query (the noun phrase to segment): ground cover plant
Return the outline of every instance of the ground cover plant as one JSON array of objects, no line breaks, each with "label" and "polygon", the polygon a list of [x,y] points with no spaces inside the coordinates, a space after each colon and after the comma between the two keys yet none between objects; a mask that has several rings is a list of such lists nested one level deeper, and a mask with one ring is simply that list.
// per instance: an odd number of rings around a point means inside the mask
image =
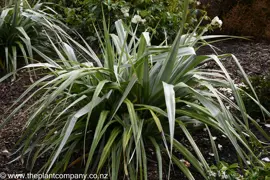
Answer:
[{"label": "ground cover plant", "polygon": [[[102,52],[101,59],[82,38],[83,46],[66,33],[58,36],[57,45],[52,41],[51,45],[58,57],[48,57],[42,51],[38,54],[46,59],[48,63],[30,64],[26,68],[46,68],[51,72],[30,86],[14,104],[15,109],[6,119],[0,128],[10,121],[15,113],[30,99],[35,96],[39,97],[30,109],[31,114],[25,127],[25,131],[19,144],[19,159],[24,158],[27,165],[33,168],[38,158],[47,155],[47,162],[40,168],[40,172],[64,172],[69,168],[76,165],[83,167],[85,173],[109,173],[110,179],[117,179],[123,176],[132,179],[147,179],[148,164],[151,159],[149,153],[150,149],[154,150],[160,180],[167,175],[169,176],[173,166],[183,172],[188,179],[194,179],[194,170],[205,179],[217,179],[213,172],[215,168],[210,166],[203,155],[198,145],[194,140],[192,134],[205,130],[208,132],[213,154],[218,168],[222,165],[233,170],[235,166],[230,166],[221,162],[217,147],[211,132],[216,131],[228,138],[239,158],[239,165],[242,169],[256,167],[264,169],[267,165],[260,158],[260,151],[267,144],[253,134],[250,127],[253,126],[259,130],[267,141],[270,138],[261,128],[254,119],[247,114],[240,94],[241,88],[235,85],[226,69],[223,65],[222,58],[230,56],[235,60],[236,65],[243,75],[254,96],[253,100],[268,117],[270,113],[261,106],[247,77],[240,65],[236,57],[230,54],[216,55],[197,55],[196,52],[201,46],[210,45],[212,38],[231,38],[226,36],[208,36],[203,34],[213,26],[221,26],[221,21],[217,18],[203,29],[198,27],[186,34],[184,28],[187,18],[189,1],[185,0],[180,28],[172,44],[166,43],[152,46],[149,32],[144,32],[138,37],[137,32],[120,20],[115,22],[115,31],[110,34],[109,28],[103,18],[103,35],[98,35]],[[215,70],[202,68],[203,64],[213,60],[220,68]],[[220,88],[229,88],[232,93],[232,98],[227,96]],[[188,140],[189,146],[181,142],[181,137]],[[239,173],[235,173],[235,178],[241,178]],[[26,100],[19,104],[20,100],[26,96]],[[189,168],[187,161],[193,168],[193,172]],[[163,173],[166,169],[170,173]]]}]

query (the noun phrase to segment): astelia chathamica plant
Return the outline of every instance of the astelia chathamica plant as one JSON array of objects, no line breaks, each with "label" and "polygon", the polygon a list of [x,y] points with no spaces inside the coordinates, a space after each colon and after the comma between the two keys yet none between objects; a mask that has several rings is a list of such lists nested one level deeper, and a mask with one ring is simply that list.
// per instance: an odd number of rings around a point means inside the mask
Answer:
[{"label": "astelia chathamica plant", "polygon": [[[50,41],[47,37],[48,33],[53,40],[53,35],[61,23],[54,18],[51,14],[51,9],[48,7],[43,7],[43,3],[38,3],[31,7],[27,0],[17,0],[9,5],[1,9],[0,24],[0,70],[6,73],[12,72],[15,74],[16,70],[24,65],[34,62],[34,58],[37,57],[36,52],[42,49],[44,52],[51,47]],[[62,33],[58,32],[59,36]]]},{"label": "astelia chathamica plant", "polygon": [[[205,179],[209,179],[211,170],[206,159],[190,132],[207,130],[216,162],[221,160],[211,133],[214,130],[227,137],[235,149],[241,162],[252,162],[251,166],[255,165],[264,167],[264,163],[257,158],[251,143],[263,148],[263,145],[250,130],[250,123],[256,126],[269,141],[269,137],[252,118],[247,115],[239,91],[220,59],[224,57],[231,56],[245,77],[246,76],[235,56],[229,54],[221,55],[196,55],[196,50],[203,44],[209,44],[205,41],[220,36],[204,36],[202,32],[196,30],[186,35],[183,30],[189,2],[186,0],[180,29],[172,45],[168,46],[161,45],[157,46],[151,44],[149,33],[145,32],[139,37],[119,20],[115,24],[117,34],[110,34],[104,19],[103,22],[104,36],[98,36],[103,55],[100,60],[88,44],[81,45],[66,34],[68,43],[62,40],[60,36],[58,42],[63,42],[57,46],[52,44],[58,56],[59,61],[54,61],[48,57],[47,61],[53,63],[45,63],[33,64],[26,67],[47,67],[51,72],[36,82],[16,101],[14,106],[24,97],[28,97],[9,115],[1,126],[11,120],[13,116],[31,97],[39,96],[32,108],[21,143],[21,157],[28,156],[27,164],[33,168],[37,159],[44,155],[48,159],[40,171],[49,173],[62,172],[75,165],[82,165],[85,173],[108,173],[111,179],[115,180],[125,176],[132,180],[148,178],[148,164],[151,157],[148,152],[152,149],[156,157],[159,179],[163,178],[164,168],[168,168],[170,173],[173,166],[177,167],[189,179],[194,179],[192,172],[186,165],[185,160]],[[220,67],[219,71],[203,69],[200,64],[213,60]],[[231,88],[235,101],[231,100],[220,91],[221,87]],[[189,144],[181,143],[180,137],[187,139]],[[226,108],[227,104],[231,106],[235,113]],[[194,128],[193,124],[201,128]]]}]

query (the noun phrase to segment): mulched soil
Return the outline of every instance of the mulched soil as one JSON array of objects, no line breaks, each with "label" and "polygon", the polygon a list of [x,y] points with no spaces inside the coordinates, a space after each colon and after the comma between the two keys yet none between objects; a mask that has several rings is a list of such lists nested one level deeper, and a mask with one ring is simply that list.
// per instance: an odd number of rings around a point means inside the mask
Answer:
[{"label": "mulched soil", "polygon": [[[224,53],[232,53],[237,57],[248,75],[252,76],[255,75],[269,75],[270,71],[270,42],[262,41],[258,42],[237,40],[229,40],[231,41],[221,42],[214,45],[220,48],[219,54]],[[0,172],[11,173],[20,173],[27,172],[27,170],[23,165],[21,160],[17,161],[11,164],[7,164],[11,159],[9,156],[9,152],[14,152],[15,144],[18,141],[22,133],[24,125],[28,116],[28,115],[24,110],[32,104],[35,100],[31,100],[26,106],[26,107],[13,117],[12,121],[6,125],[0,131]],[[31,83],[27,72],[22,72],[18,78],[14,82],[6,81],[0,84],[0,123],[4,121],[4,119],[9,113],[8,109],[13,103],[24,91]],[[229,162],[234,162],[237,156],[233,153],[231,145],[227,139],[219,135],[213,134],[217,137],[217,141],[224,147],[220,152],[223,158],[222,160]],[[194,135],[195,141],[200,144],[201,150],[209,162],[214,162],[214,158],[208,154],[211,148],[207,133],[202,132],[201,134]],[[236,67],[231,58],[227,58],[223,60],[226,67],[236,81],[241,81],[241,77],[239,71],[234,67]],[[149,177],[154,180],[158,178],[156,168],[155,157],[153,157],[153,162],[149,166]],[[175,172],[170,179],[184,179],[181,172]],[[200,49],[199,54],[213,54],[210,48]],[[209,63],[205,66],[208,68],[213,68],[217,66],[213,63]],[[270,134],[270,128],[266,129]],[[200,179],[199,175],[196,179]]]},{"label": "mulched soil", "polygon": [[[13,160],[9,158],[9,153],[13,150],[16,143],[19,139],[22,133],[23,127],[26,122],[27,117],[27,113],[24,112],[25,108],[16,115],[13,118],[9,123],[5,125],[3,129],[0,130],[0,172],[13,173],[20,173],[26,171],[21,161],[17,161],[11,164],[6,164],[11,160]],[[21,72],[21,74],[14,82],[10,82],[10,80],[0,83],[0,122],[2,123],[7,115],[12,111],[7,111],[11,106],[15,100],[17,100],[31,82],[27,72]]]},{"label": "mulched soil", "polygon": [[[224,54],[229,53],[235,55],[238,60],[248,76],[264,75],[262,76],[270,75],[270,41],[261,41],[257,42],[245,40],[234,39],[235,40],[231,40],[211,44],[219,49],[214,48],[218,54]],[[226,58],[222,60],[222,61],[226,68],[234,79],[239,79],[237,80],[241,82],[242,76],[240,72],[232,58]],[[213,54],[213,50],[208,47],[204,47],[199,50],[198,54]],[[213,62],[209,62],[211,63],[206,64],[206,68],[215,68],[218,66]]]}]

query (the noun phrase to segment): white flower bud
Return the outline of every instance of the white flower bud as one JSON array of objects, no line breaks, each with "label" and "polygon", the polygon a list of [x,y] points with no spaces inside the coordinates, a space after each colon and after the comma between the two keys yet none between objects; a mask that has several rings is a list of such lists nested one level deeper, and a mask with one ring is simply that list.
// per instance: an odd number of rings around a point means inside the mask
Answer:
[{"label": "white flower bud", "polygon": [[137,24],[140,22],[141,22],[142,19],[140,15],[134,15],[134,16],[131,21],[132,23]]},{"label": "white flower bud", "polygon": [[214,26],[218,26],[220,29],[223,23],[222,20],[221,21],[217,15],[211,22],[211,25]]},{"label": "white flower bud", "polygon": [[218,148],[221,152],[223,146],[220,144],[218,144]]},{"label": "white flower bud", "polygon": [[143,19],[141,21],[143,25],[146,21],[146,19]]},{"label": "white flower bud", "polygon": [[122,13],[124,14],[129,13],[129,7],[122,7],[121,10]]}]

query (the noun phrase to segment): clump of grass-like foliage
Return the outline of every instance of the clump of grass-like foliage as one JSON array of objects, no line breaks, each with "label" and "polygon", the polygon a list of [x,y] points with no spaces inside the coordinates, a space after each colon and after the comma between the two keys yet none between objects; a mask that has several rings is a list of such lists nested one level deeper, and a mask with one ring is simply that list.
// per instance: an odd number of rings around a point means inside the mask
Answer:
[{"label": "clump of grass-like foliage", "polygon": [[[178,158],[179,154],[194,167],[197,172],[205,179],[211,179],[208,173],[211,169],[200,148],[194,140],[190,132],[207,130],[217,164],[220,160],[215,142],[210,134],[213,129],[228,138],[235,149],[241,162],[252,162],[251,166],[265,166],[255,153],[254,144],[259,148],[263,148],[263,143],[257,139],[250,129],[250,124],[255,125],[269,141],[270,138],[246,112],[238,87],[234,84],[221,59],[228,56],[232,57],[248,82],[249,82],[236,57],[230,54],[220,55],[196,55],[196,50],[203,45],[207,45],[206,40],[219,36],[204,36],[204,31],[200,32],[196,29],[188,34],[183,34],[183,29],[187,12],[188,0],[186,0],[181,27],[172,45],[168,46],[161,45],[157,46],[152,45],[148,33],[144,32],[140,37],[136,37],[136,30],[132,31],[120,20],[115,23],[117,34],[111,34],[103,21],[104,35],[99,37],[103,55],[100,60],[87,43],[81,45],[67,35],[68,42],[64,42],[59,35],[58,45],[51,44],[59,57],[56,62],[46,56],[48,62],[55,62],[34,64],[26,67],[44,67],[50,70],[48,74],[30,86],[16,103],[24,97],[28,97],[7,118],[3,125],[12,119],[13,115],[31,98],[35,96],[39,97],[28,120],[24,134],[21,140],[21,157],[28,156],[27,164],[34,166],[37,159],[45,154],[49,154],[47,161],[40,170],[44,172],[63,172],[75,164],[82,164],[85,173],[101,173],[105,171],[109,174],[111,179],[115,180],[123,176],[133,179],[147,179],[149,157],[148,153],[150,148],[154,150],[157,159],[159,179],[162,179],[164,168],[171,169],[172,165],[179,168],[189,179],[194,179],[191,170]],[[202,69],[200,64],[213,60],[221,68],[217,70]],[[223,88],[230,88],[235,99],[233,102],[218,89]],[[186,138],[190,144],[189,148],[181,142],[179,137]],[[227,104],[231,106],[230,110],[226,108]],[[196,128],[192,125],[196,123]]]},{"label": "clump of grass-like foliage", "polygon": [[0,12],[1,16],[0,21],[0,70],[2,70],[6,73],[12,72],[15,73],[18,67],[32,63],[34,59],[41,49],[44,53],[46,49],[51,47],[49,39],[47,37],[49,33],[51,39],[54,38],[53,35],[61,23],[55,19],[53,15],[49,14],[54,11],[48,7],[44,7],[42,3],[37,3],[34,5],[29,4],[27,0],[17,0],[13,2],[11,0],[9,4],[2,8]]}]

